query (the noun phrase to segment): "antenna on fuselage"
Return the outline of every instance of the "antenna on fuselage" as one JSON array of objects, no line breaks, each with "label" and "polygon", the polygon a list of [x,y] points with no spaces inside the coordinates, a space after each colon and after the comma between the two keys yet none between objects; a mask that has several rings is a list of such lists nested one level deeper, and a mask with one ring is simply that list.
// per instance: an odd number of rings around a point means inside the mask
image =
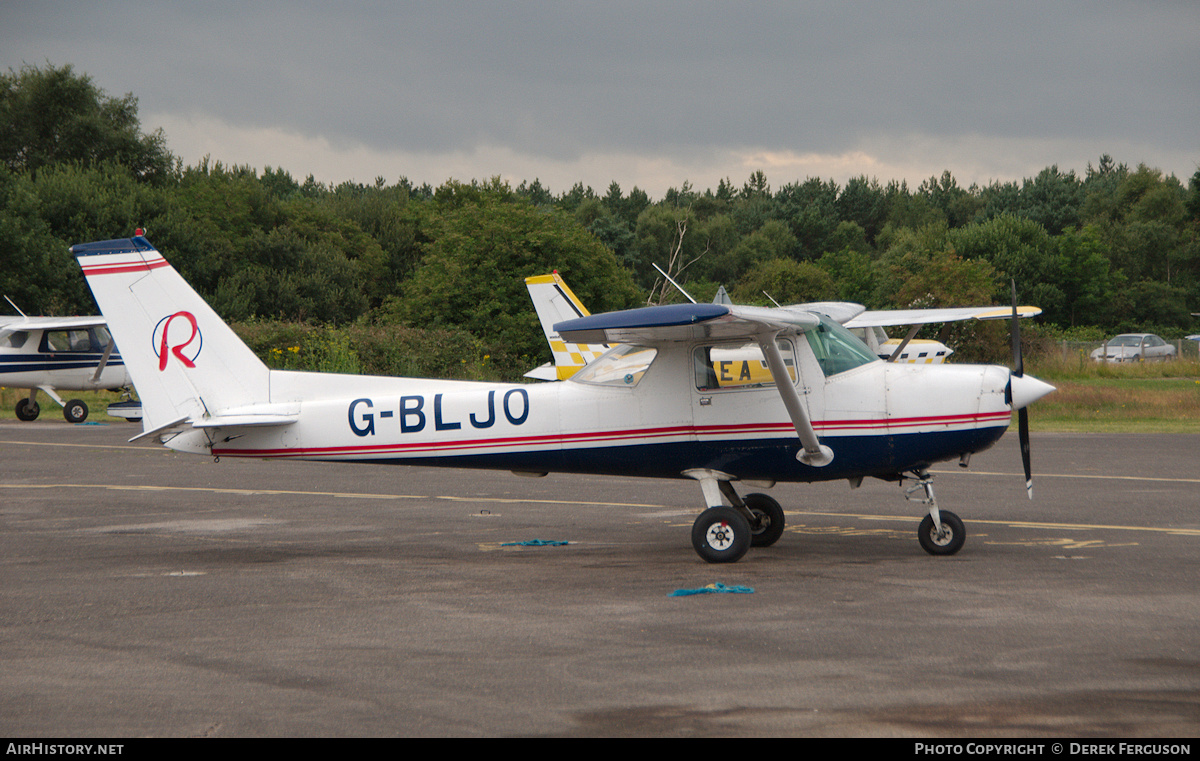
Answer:
[{"label": "antenna on fuselage", "polygon": [[662,276],[693,304],[697,303],[695,299],[689,294],[665,272],[655,263],[651,264]]},{"label": "antenna on fuselage", "polygon": [[23,311],[5,294],[5,300],[23,317],[27,317]]}]

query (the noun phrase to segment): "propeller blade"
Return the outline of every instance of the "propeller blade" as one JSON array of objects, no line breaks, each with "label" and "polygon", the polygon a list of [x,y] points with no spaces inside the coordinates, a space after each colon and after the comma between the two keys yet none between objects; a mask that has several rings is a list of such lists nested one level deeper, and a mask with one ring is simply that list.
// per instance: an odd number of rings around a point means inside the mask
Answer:
[{"label": "propeller blade", "polygon": [[1033,493],[1031,467],[1031,456],[1028,412],[1027,408],[1021,408],[1018,412],[1018,433],[1026,483],[1028,498],[1033,500]]},{"label": "propeller blade", "polygon": [[[1027,405],[1023,404],[1018,410],[1018,433],[1026,484],[1028,499],[1033,500],[1029,422]],[[1011,329],[1013,358],[1014,368],[1012,372],[1012,378],[1023,378],[1023,358],[1020,341],[1020,333],[1016,285],[1014,277],[1011,281],[1012,303],[1012,324]],[[1012,390],[1013,382],[1010,378],[1010,398],[1016,398]]]},{"label": "propeller blade", "polygon": [[1015,279],[1011,279],[1012,299],[1011,335],[1013,358],[1013,374],[1018,377],[1023,376],[1023,360],[1020,341],[1020,331],[1016,288],[1015,283]]}]

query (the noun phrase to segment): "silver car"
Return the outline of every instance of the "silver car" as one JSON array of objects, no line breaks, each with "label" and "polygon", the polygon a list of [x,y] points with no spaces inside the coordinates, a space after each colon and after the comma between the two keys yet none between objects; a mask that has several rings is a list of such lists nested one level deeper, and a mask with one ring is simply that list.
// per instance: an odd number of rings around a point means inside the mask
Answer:
[{"label": "silver car", "polygon": [[1096,361],[1123,362],[1154,361],[1163,361],[1175,359],[1177,348],[1154,334],[1121,334],[1107,341],[1105,346],[1095,349],[1091,354],[1091,358]]}]

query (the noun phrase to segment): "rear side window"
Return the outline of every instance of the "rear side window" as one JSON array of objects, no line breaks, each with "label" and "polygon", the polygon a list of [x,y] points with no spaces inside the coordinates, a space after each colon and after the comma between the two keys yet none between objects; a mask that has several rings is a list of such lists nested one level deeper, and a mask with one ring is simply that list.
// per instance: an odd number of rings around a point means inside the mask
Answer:
[{"label": "rear side window", "polygon": [[111,339],[105,327],[98,328],[82,328],[78,329],[46,331],[43,336],[40,350],[44,352],[65,353],[97,353],[105,351]]}]

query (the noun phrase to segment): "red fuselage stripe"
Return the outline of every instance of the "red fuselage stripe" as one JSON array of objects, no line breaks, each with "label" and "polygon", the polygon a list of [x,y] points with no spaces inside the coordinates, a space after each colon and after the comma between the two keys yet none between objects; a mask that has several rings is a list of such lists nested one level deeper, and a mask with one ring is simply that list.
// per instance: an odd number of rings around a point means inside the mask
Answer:
[{"label": "red fuselage stripe", "polygon": [[[568,444],[611,442],[636,445],[651,439],[698,436],[706,438],[721,436],[753,434],[778,434],[793,430],[791,423],[764,423],[721,426],[678,426],[650,429],[576,433],[559,433],[533,436],[435,442],[431,441],[350,446],[259,449],[213,448],[213,454],[225,456],[280,457],[410,454],[421,452],[447,452],[471,449],[507,449],[515,447],[541,447]],[[898,427],[910,428],[919,425],[958,425],[971,424],[986,427],[1009,421],[1010,412],[985,414],[868,421],[856,420],[819,422],[815,427],[826,430],[839,428],[868,429],[883,433]]]}]

